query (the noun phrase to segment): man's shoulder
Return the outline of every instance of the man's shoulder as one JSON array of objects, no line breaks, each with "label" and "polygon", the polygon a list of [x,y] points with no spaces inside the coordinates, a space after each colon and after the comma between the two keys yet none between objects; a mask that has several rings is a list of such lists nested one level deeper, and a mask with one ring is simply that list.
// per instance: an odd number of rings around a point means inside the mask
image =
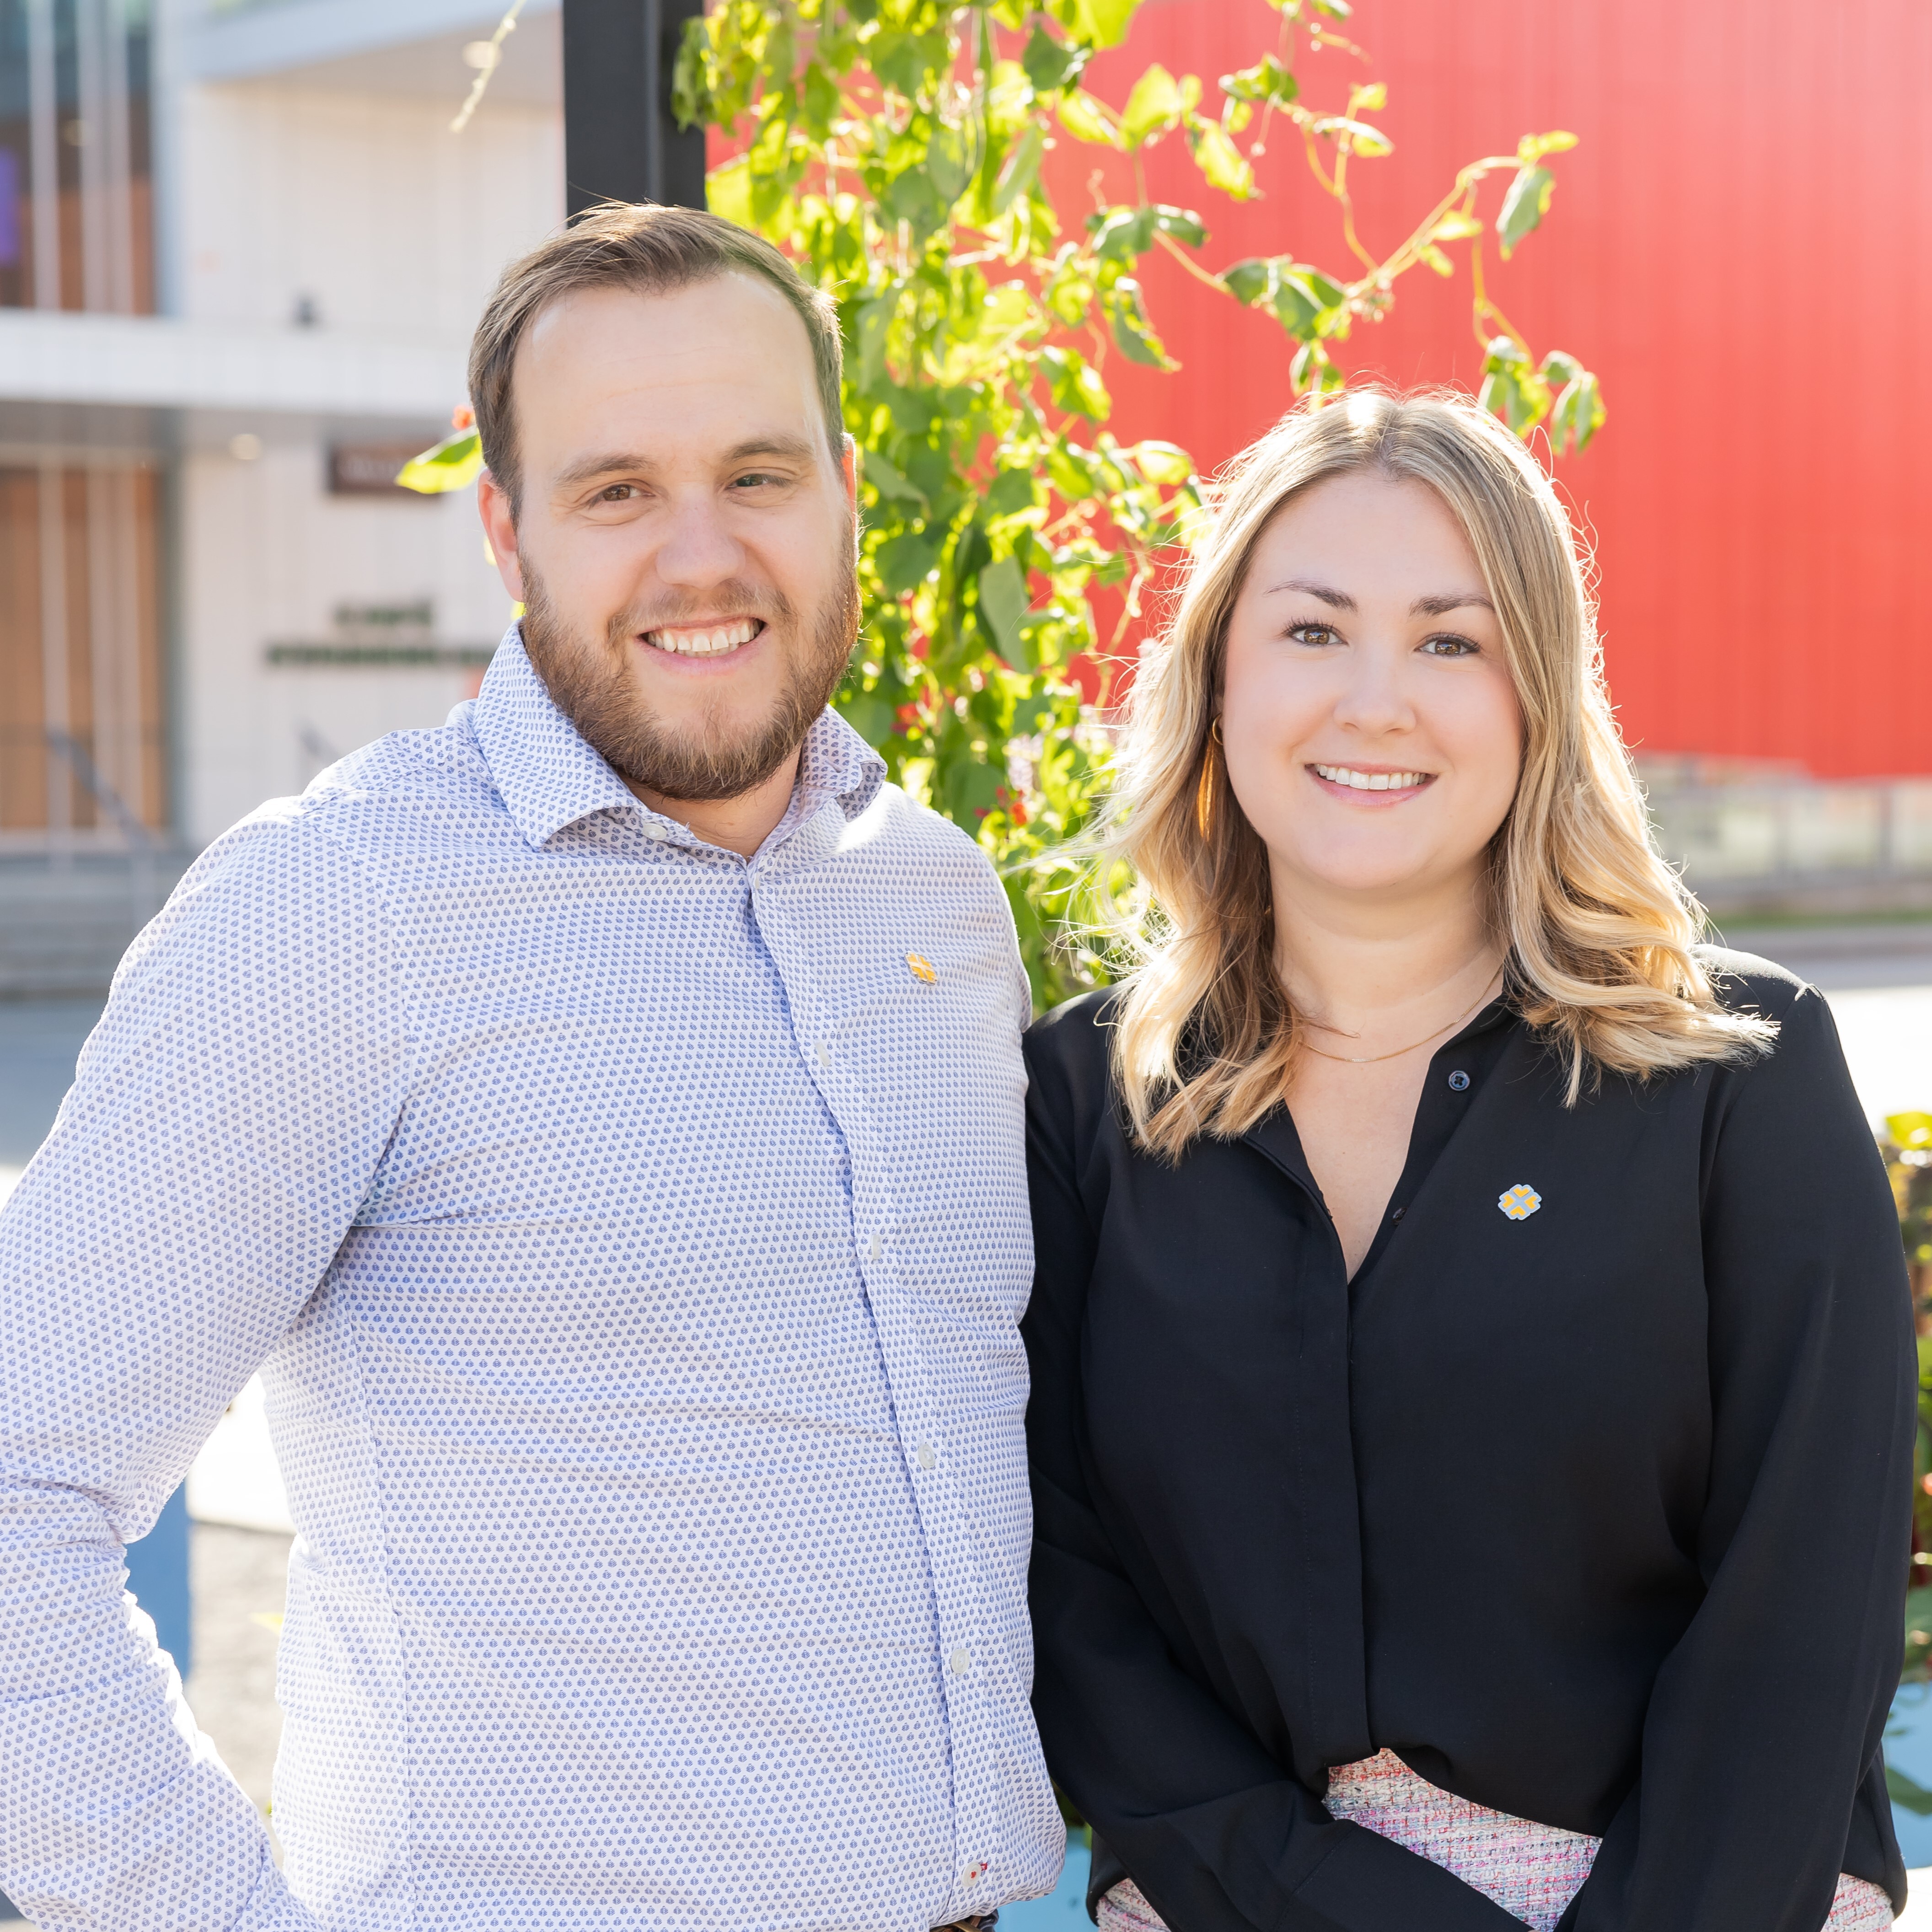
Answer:
[{"label": "man's shoulder", "polygon": [[316,776],[298,802],[302,815],[320,831],[374,826],[381,820],[449,826],[478,817],[508,820],[501,800],[462,706],[442,727],[393,732],[348,754]]},{"label": "man's shoulder", "polygon": [[969,881],[998,895],[1000,890],[992,862],[974,838],[961,826],[914,800],[900,787],[888,781],[881,783],[869,802],[849,822],[840,844],[842,855],[868,855],[920,870],[915,874],[952,886]]},{"label": "man's shoulder", "polygon": [[258,896],[322,890],[330,877],[374,876],[388,857],[474,842],[484,829],[509,829],[509,821],[485,766],[460,716],[444,728],[394,733],[343,758],[316,775],[302,794],[268,800],[212,840],[181,883],[177,898],[202,896],[218,884]]}]

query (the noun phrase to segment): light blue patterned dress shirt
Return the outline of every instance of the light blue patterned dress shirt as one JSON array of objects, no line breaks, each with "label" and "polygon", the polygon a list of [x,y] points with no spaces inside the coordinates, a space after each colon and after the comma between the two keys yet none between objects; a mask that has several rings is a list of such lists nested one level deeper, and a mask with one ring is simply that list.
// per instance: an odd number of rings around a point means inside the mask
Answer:
[{"label": "light blue patterned dress shirt", "polygon": [[[1018,1042],[1028,1001],[1004,894],[971,841],[884,782],[879,760],[832,714],[814,724],[787,817],[748,862],[643,807],[553,705],[512,632],[481,690],[444,728],[382,740],[218,840],[129,953],[53,1132],[0,1216],[0,1880],[32,1918],[100,1932],[314,1927],[346,1932],[912,1932],[1052,1888],[1064,1840],[1030,1718],[1021,1314],[1030,1282]],[[230,1401],[258,1366],[297,1528],[278,1680],[286,1721],[274,1802],[286,1875],[276,1871],[262,1822],[212,1752],[122,1587],[121,1544],[146,1532]]]}]

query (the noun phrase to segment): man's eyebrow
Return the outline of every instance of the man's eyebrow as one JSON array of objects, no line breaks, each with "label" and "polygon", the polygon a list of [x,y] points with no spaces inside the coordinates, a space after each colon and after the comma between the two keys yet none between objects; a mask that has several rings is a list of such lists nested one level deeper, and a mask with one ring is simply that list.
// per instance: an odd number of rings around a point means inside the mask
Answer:
[{"label": "man's eyebrow", "polygon": [[580,458],[558,472],[555,481],[559,486],[568,487],[586,483],[614,473],[627,471],[648,473],[653,466],[648,458],[634,453],[606,452]]},{"label": "man's eyebrow", "polygon": [[1355,599],[1348,593],[1310,579],[1294,578],[1286,580],[1271,587],[1269,595],[1293,591],[1306,594],[1336,610],[1354,610],[1358,608]]},{"label": "man's eyebrow", "polygon": [[756,436],[736,445],[726,454],[726,461],[731,464],[760,457],[776,457],[810,462],[814,457],[819,446],[809,439],[783,433],[774,433]]},{"label": "man's eyebrow", "polygon": [[[612,452],[596,454],[578,459],[557,473],[556,482],[559,488],[575,488],[611,475],[628,472],[649,476],[656,466],[651,458],[636,452]],[[762,458],[812,461],[818,446],[810,439],[774,431],[748,438],[724,452],[723,464],[730,466]]]},{"label": "man's eyebrow", "polygon": [[1426,596],[1416,599],[1412,607],[1412,614],[1418,616],[1438,616],[1458,608],[1477,606],[1495,612],[1494,604],[1485,594],[1474,592],[1458,592]]}]

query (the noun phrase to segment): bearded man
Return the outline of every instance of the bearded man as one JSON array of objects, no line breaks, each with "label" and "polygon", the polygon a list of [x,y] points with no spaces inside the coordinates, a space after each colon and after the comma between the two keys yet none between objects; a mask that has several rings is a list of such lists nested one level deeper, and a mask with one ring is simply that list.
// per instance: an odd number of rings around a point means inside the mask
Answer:
[{"label": "bearded man", "polygon": [[[988,1923],[1000,1903],[1052,1888],[1064,1840],[1030,1718],[1021,1312],[1030,1281],[1018,1037],[1028,1003],[1004,895],[972,841],[885,783],[878,758],[828,706],[857,628],[854,451],[841,432],[836,316],[774,250],[709,214],[645,206],[599,210],[510,268],[482,319],[470,364],[488,541],[524,619],[445,727],[382,740],[218,840],[128,956],[54,1132],[0,1217],[0,1876],[30,1918],[131,1932],[319,1926],[338,1932],[907,1932]],[[286,1720],[273,1812],[286,1862],[182,1706],[179,1684],[122,1586],[122,1545],[144,1533],[236,1392],[258,1368],[297,1527],[278,1688]]]}]

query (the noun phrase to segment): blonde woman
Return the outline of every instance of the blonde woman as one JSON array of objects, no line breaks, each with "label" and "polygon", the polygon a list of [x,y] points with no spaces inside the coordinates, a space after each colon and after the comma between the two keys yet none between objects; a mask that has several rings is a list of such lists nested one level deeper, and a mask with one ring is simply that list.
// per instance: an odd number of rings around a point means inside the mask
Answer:
[{"label": "blonde woman", "polygon": [[1238,1932],[1877,1932],[1905,1896],[1879,1749],[1900,1656],[1916,1368],[1902,1258],[1887,1186],[1820,998],[1765,962],[1699,946],[1700,912],[1659,859],[1600,682],[1589,596],[1559,500],[1517,440],[1466,402],[1361,394],[1286,420],[1236,466],[1163,647],[1143,666],[1129,727],[1124,838],[1154,908],[1144,958],[1123,988],[1073,1003],[1029,1040],[1037,1282],[1030,1315],[1037,1715],[1052,1769],[1094,1827],[1100,1926]]}]

